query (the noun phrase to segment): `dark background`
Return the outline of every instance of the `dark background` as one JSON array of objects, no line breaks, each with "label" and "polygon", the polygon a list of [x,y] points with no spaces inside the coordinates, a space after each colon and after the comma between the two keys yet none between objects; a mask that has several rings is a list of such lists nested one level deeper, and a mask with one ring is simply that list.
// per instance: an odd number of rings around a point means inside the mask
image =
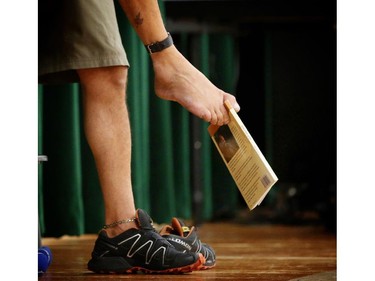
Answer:
[{"label": "dark background", "polygon": [[[336,81],[336,2],[331,0],[323,1],[236,1],[168,1],[165,4],[167,20],[180,30],[192,30],[196,32],[208,30],[220,32],[225,31],[236,35],[238,61],[236,95],[241,107],[240,116],[278,176],[279,181],[267,197],[262,208],[257,208],[245,217],[237,214],[236,218],[240,221],[289,223],[293,224],[314,223],[324,224],[329,230],[336,231]],[[231,214],[217,214],[216,219],[234,216]],[[240,198],[240,205],[246,210],[245,204]]]}]

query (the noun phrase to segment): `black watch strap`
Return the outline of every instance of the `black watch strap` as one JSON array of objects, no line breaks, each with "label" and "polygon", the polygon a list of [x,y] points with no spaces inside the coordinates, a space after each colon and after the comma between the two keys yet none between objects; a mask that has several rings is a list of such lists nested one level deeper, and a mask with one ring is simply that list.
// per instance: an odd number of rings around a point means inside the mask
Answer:
[{"label": "black watch strap", "polygon": [[147,45],[145,45],[146,50],[151,54],[152,53],[159,52],[173,45],[173,41],[172,37],[168,31],[168,35],[167,38],[159,42],[157,42]]}]

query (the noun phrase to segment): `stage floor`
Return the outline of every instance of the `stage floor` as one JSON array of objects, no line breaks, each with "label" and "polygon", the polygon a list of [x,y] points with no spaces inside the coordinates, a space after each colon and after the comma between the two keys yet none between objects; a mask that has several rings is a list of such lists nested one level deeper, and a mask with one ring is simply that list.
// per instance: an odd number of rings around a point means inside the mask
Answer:
[{"label": "stage floor", "polygon": [[143,274],[121,275],[110,275],[96,274],[87,270],[86,265],[90,256],[96,235],[85,235],[77,237],[67,236],[59,238],[43,238],[42,242],[44,246],[48,246],[52,249],[53,260],[51,265],[43,276],[39,277],[39,281],[48,280],[80,281],[89,280],[191,280],[197,281],[212,280],[226,280],[287,281],[291,280],[310,281],[327,281],[336,280],[336,235],[328,232],[324,228],[317,226],[254,225],[226,223],[204,223],[198,230],[201,240],[209,244],[216,250],[217,258],[217,264],[215,268],[207,270],[178,275],[147,275]]}]

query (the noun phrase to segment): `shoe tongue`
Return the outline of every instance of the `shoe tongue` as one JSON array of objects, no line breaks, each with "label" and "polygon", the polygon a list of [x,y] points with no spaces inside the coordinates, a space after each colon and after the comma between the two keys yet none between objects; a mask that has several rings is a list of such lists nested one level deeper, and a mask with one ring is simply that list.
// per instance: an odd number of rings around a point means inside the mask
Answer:
[{"label": "shoe tongue", "polygon": [[159,232],[159,234],[163,236],[164,235],[169,235],[174,233],[174,229],[170,226],[168,225],[164,225]]},{"label": "shoe tongue", "polygon": [[148,230],[154,230],[153,223],[153,222],[150,216],[144,210],[140,209],[138,209],[136,213],[137,221],[138,223],[140,228]]},{"label": "shoe tongue", "polygon": [[185,225],[183,221],[178,219],[179,218],[173,218],[171,224],[172,222],[172,227],[177,234],[183,237],[185,237],[189,235],[190,231],[191,231],[189,227]]}]

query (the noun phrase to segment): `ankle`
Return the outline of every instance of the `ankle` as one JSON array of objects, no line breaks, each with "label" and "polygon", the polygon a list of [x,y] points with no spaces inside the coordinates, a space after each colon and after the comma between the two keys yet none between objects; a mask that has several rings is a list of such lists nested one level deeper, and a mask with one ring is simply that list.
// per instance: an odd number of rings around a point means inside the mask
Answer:
[{"label": "ankle", "polygon": [[112,238],[119,235],[120,234],[132,228],[138,229],[139,228],[137,224],[134,222],[126,224],[120,225],[119,225],[109,228],[104,229],[106,232],[108,236],[108,237]]},{"label": "ankle", "polygon": [[104,225],[103,228],[107,233],[107,234],[109,237],[113,237],[118,235],[132,228],[139,228],[135,217],[134,218],[121,220],[120,221],[116,221],[112,223]]}]

